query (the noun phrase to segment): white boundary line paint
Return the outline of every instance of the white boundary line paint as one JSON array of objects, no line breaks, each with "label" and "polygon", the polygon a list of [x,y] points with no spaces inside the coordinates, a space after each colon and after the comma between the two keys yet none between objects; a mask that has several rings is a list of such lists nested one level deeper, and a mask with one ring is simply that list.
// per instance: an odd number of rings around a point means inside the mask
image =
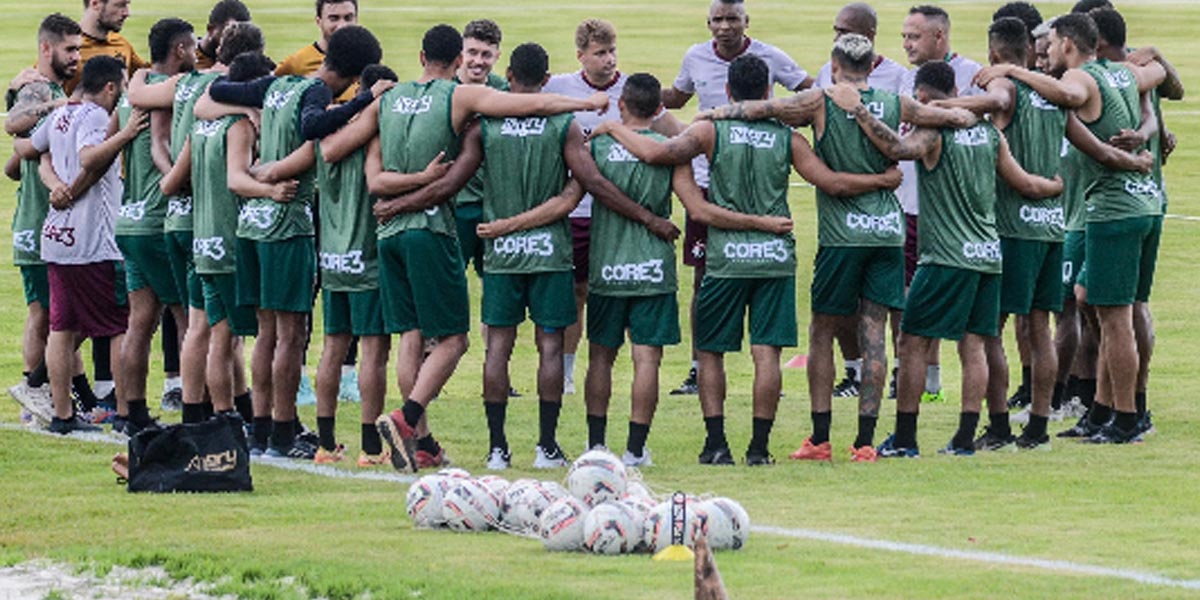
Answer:
[{"label": "white boundary line paint", "polygon": [[[947,548],[936,546],[866,538],[851,535],[796,528],[787,528],[769,525],[753,525],[750,530],[759,534],[817,541],[861,548],[955,560],[961,560],[1085,576],[1122,579],[1145,585],[1200,591],[1200,580],[1176,579],[1150,572],[1106,567],[1068,561],[1036,558],[993,552]],[[319,476],[333,478],[410,483],[415,480],[415,476],[380,472],[354,471],[310,464],[287,459],[255,458],[254,463],[284,470],[303,472]],[[76,433],[65,437],[45,431],[9,423],[0,423],[0,429],[38,434],[58,439],[72,439],[85,442],[123,445],[126,441],[119,436],[108,433]]]},{"label": "white boundary line paint", "polygon": [[1058,572],[1076,575],[1123,579],[1147,585],[1193,590],[1200,590],[1200,580],[1175,579],[1152,573],[1128,569],[1117,569],[1067,561],[1033,558],[986,551],[964,550],[927,545],[880,540],[805,529],[785,528],[767,525],[753,525],[750,530],[756,533],[817,541],[868,549],[949,559],[986,563],[990,565],[1002,564],[1008,566]]}]

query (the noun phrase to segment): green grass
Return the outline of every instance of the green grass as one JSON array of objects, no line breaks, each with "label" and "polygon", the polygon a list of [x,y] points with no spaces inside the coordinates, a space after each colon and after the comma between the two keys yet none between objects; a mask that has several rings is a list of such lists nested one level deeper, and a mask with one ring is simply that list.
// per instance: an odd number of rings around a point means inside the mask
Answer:
[{"label": "green grass", "polygon": [[[923,407],[921,440],[928,456],[919,461],[852,466],[840,454],[853,438],[853,407],[838,400],[834,425],[835,465],[781,464],[772,469],[704,469],[693,465],[703,431],[695,398],[663,397],[650,442],[657,465],[644,472],[653,489],[719,493],[742,500],[756,523],[1148,571],[1179,579],[1200,579],[1200,504],[1194,454],[1200,419],[1190,394],[1194,379],[1194,266],[1200,223],[1168,219],[1165,228],[1154,301],[1158,335],[1150,398],[1160,432],[1141,447],[1093,448],[1058,442],[1052,452],[951,459],[932,454],[952,433],[958,412],[954,403]],[[335,480],[255,466],[256,493],[243,495],[131,496],[113,483],[106,466],[113,448],[2,429],[0,435],[0,565],[43,556],[79,565],[164,565],[173,576],[223,582],[218,591],[259,598],[289,597],[297,592],[279,580],[291,575],[313,595],[444,598],[690,597],[690,565],[653,563],[643,556],[609,558],[545,553],[537,542],[500,535],[475,536],[412,530],[403,513],[404,485]],[[1028,569],[856,549],[827,543],[754,535],[745,551],[717,555],[732,597],[934,598],[1051,597],[1178,598],[1186,591]],[[548,47],[554,71],[573,70],[572,30],[581,18],[604,15],[619,27],[622,71],[651,71],[669,84],[687,45],[706,39],[703,1],[558,3],[530,1],[449,6],[365,0],[361,20],[383,40],[387,61],[404,76],[415,76],[420,33],[431,24],[491,16],[505,28],[505,48],[533,38]],[[471,349],[431,414],[432,423],[457,464],[481,471],[486,437],[479,397],[482,346],[473,334]],[[828,51],[831,19],[840,3],[754,0],[752,34],[780,46],[814,73]],[[1124,2],[1131,45],[1155,44],[1172,57],[1188,82],[1200,81],[1191,40],[1200,22],[1200,6],[1188,2]],[[1198,215],[1196,102],[1166,104],[1165,115],[1182,142],[1167,168],[1172,213]],[[513,360],[514,383],[527,397],[512,403],[509,434],[516,453],[513,477],[528,476],[536,430],[533,340],[526,329]],[[309,2],[258,0],[251,7],[269,39],[269,52],[278,59],[314,37]],[[0,62],[9,73],[31,62],[37,19],[53,10],[78,11],[78,5],[37,1],[9,7],[0,29]],[[1,269],[0,379],[15,382],[20,373],[21,291],[17,269]],[[789,369],[772,446],[783,457],[809,432],[804,372]],[[998,2],[951,2],[956,50],[982,60],[987,19]],[[729,435],[739,453],[749,437],[750,358],[730,354]],[[126,33],[140,49],[155,18],[177,15],[201,23],[210,4],[136,0]],[[792,195],[803,283],[816,245],[812,190],[796,187]],[[909,2],[880,2],[879,48],[900,61],[899,24]],[[625,357],[618,361],[609,441],[616,447],[624,439],[630,369]],[[582,399],[578,394],[565,402],[560,436],[569,453],[579,453],[585,438]],[[681,345],[665,353],[662,387],[673,386],[687,372],[688,349]],[[342,411],[338,436],[357,454],[357,408],[348,404]],[[944,352],[946,390],[957,399],[958,367],[950,345]],[[0,214],[12,211],[15,185],[0,182]],[[15,422],[15,404],[1,403],[0,421]],[[149,390],[161,386],[161,362],[156,356]],[[890,430],[893,405],[887,402],[879,431]],[[1068,8],[1062,2],[1041,5],[1047,16]],[[582,349],[575,377],[582,384],[587,351]],[[681,290],[690,289],[690,269],[681,269]],[[800,294],[799,315],[808,312],[807,294]],[[319,335],[308,360],[316,364]],[[476,308],[479,282],[470,280]],[[393,383],[388,401],[399,402]],[[11,242],[5,229],[0,248]]]}]

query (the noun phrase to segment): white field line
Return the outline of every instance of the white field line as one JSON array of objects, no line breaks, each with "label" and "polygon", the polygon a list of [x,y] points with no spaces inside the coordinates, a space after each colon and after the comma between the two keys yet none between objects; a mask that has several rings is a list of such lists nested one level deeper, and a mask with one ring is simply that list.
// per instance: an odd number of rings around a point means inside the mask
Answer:
[{"label": "white field line", "polygon": [[[1026,557],[995,552],[964,550],[927,545],[866,538],[843,534],[796,528],[788,528],[769,525],[754,525],[751,530],[759,534],[810,540],[868,549],[954,560],[959,560],[1077,575],[1121,579],[1152,586],[1191,590],[1200,590],[1200,580],[1176,579],[1145,571],[1112,568],[1067,561]],[[291,471],[298,471],[320,476],[334,478],[409,483],[415,480],[414,476],[382,472],[353,471],[283,459],[255,458],[253,463]],[[126,441],[117,435],[106,433],[72,434],[66,438],[95,443],[123,445]],[[0,423],[0,429],[33,433],[61,439],[59,435],[9,423]]]}]

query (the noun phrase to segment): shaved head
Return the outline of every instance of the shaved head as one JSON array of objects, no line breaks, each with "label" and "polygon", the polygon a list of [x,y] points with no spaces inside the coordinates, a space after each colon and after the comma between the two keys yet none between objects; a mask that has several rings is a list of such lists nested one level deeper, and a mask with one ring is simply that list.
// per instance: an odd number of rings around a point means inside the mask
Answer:
[{"label": "shaved head", "polygon": [[873,37],[877,27],[877,13],[869,4],[862,2],[856,2],[847,5],[839,11],[837,20],[839,24],[845,24],[848,33],[853,33],[869,37]]}]

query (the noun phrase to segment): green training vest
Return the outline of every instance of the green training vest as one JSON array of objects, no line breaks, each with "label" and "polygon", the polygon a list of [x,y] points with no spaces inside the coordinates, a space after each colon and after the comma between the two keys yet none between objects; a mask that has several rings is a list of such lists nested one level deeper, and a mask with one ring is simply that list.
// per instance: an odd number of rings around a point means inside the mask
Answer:
[{"label": "green training vest", "polygon": [[[28,266],[44,264],[40,256],[40,243],[42,226],[48,211],[49,191],[42,182],[38,171],[41,160],[22,160],[20,164],[20,181],[17,191],[17,204],[13,217],[12,225],[14,266]],[[56,100],[65,96],[63,89],[58,84],[50,83],[51,97]],[[43,118],[37,126],[42,124]]]},{"label": "green training vest", "polygon": [[[453,81],[436,79],[425,83],[407,82],[398,84],[381,95],[379,109],[379,129],[383,170],[409,174],[422,171],[439,152],[446,152],[445,160],[451,160],[458,155],[459,140],[452,123],[452,98],[456,85]],[[400,214],[378,227],[378,238],[383,239],[411,229],[426,229],[439,234],[456,237],[456,226],[452,201],[417,212]]]},{"label": "green training vest", "polygon": [[200,274],[227,274],[236,272],[235,247],[241,198],[227,188],[227,133],[230,127],[243,117],[238,115],[214,120],[198,120],[194,122],[191,137],[192,180],[194,193],[193,216],[194,233],[193,242],[193,258],[196,272]]},{"label": "green training vest", "polygon": [[[180,78],[176,84],[172,116],[170,155],[173,161],[178,160],[186,140],[190,136],[195,119],[194,106],[212,81],[218,78],[220,74],[215,72],[202,73],[194,71]],[[192,231],[192,198],[190,186],[178,195],[167,199],[167,212],[164,221],[164,230],[168,232],[177,231]]]},{"label": "green training vest", "polygon": [[916,160],[919,188],[918,265],[938,265],[994,274],[1001,273],[1001,249],[995,224],[996,170],[1000,134],[986,121],[965,129],[942,129],[941,134],[942,147],[939,162],[931,169],[926,169],[924,161]]},{"label": "green training vest", "polygon": [[[790,217],[787,196],[791,167],[791,129],[774,120],[750,122],[731,120],[715,121],[715,141],[710,174],[710,201],[724,208],[746,214]],[[796,266],[793,234],[777,235],[760,231],[732,231],[710,226],[706,248],[707,275],[717,278],[765,278],[794,276]]]},{"label": "green training vest", "polygon": [[338,292],[358,292],[378,289],[378,276],[376,230],[376,220],[372,212],[372,200],[367,191],[365,176],[365,148],[358,148],[340,162],[329,164],[321,159],[318,146],[317,175],[320,207],[319,214],[321,229],[319,255],[322,285],[327,290]]},{"label": "green training vest", "polygon": [[[1061,172],[1067,113],[1056,105],[1048,101],[1025,83],[1013,80],[1016,90],[1016,102],[1012,120],[1003,131],[1013,158],[1029,173],[1051,179]],[[1052,242],[1062,242],[1065,234],[1065,215],[1061,196],[1039,200],[1024,198],[1001,178],[996,178],[996,227],[1001,236],[1018,239]]]},{"label": "green training vest", "polygon": [[[466,205],[481,203],[483,198],[483,171],[485,165],[481,164],[464,188],[455,196],[454,203],[456,207],[462,207]],[[488,87],[502,91],[509,92],[509,85],[506,79],[494,73],[489,73],[486,83]]]},{"label": "green training vest", "polygon": [[[148,126],[136,136],[122,151],[122,163],[124,175],[124,187],[121,207],[115,225],[115,235],[161,235],[164,230],[164,222],[167,211],[167,201],[161,190],[160,185],[163,175],[154,163],[151,148],[151,132]],[[131,116],[133,108],[126,94],[118,103],[117,111],[120,127],[125,127]],[[166,75],[151,72],[147,77],[147,83],[153,83],[167,79]]]},{"label": "green training vest", "polygon": [[[903,245],[905,228],[902,210],[894,190],[879,189],[855,197],[834,197],[818,189],[816,193],[819,243],[824,247],[898,247]],[[814,148],[818,156],[834,171],[858,174],[881,174],[893,163],[866,136],[852,114],[838,108],[831,98],[825,97],[825,129]],[[886,90],[868,89],[859,92],[864,106],[878,119],[894,129],[899,127],[901,109],[899,96]]]},{"label": "green training vest", "polygon": [[[239,217],[237,236],[256,241],[282,241],[297,237],[310,237],[314,235],[312,204],[314,199],[315,169],[311,169],[298,177],[299,187],[292,201],[282,203],[266,198],[249,198]],[[264,98],[259,146],[259,163],[265,163],[282,160],[306,142],[302,135],[300,120],[301,99],[308,89],[320,82],[314,78],[291,76],[277,78],[270,86]]]},{"label": "green training vest", "polygon": [[[588,292],[604,296],[646,296],[673,293],[677,289],[676,264],[673,245],[652,234],[644,225],[633,222],[597,202],[593,206],[590,230],[589,275]],[[642,162],[608,134],[591,140],[591,151],[601,174],[633,200],[659,217],[670,218],[673,168],[666,166],[653,166]],[[663,135],[648,130],[638,132],[660,142],[667,140]]]},{"label": "green training vest", "polygon": [[[481,118],[484,154],[489,165],[484,178],[483,222],[488,222],[516,215],[539,205],[562,191],[567,179],[567,170],[562,151],[574,114],[566,113],[549,117],[505,118]],[[485,241],[484,273],[529,273],[571,271],[573,267],[573,250],[568,221],[565,217],[556,222]]]}]

